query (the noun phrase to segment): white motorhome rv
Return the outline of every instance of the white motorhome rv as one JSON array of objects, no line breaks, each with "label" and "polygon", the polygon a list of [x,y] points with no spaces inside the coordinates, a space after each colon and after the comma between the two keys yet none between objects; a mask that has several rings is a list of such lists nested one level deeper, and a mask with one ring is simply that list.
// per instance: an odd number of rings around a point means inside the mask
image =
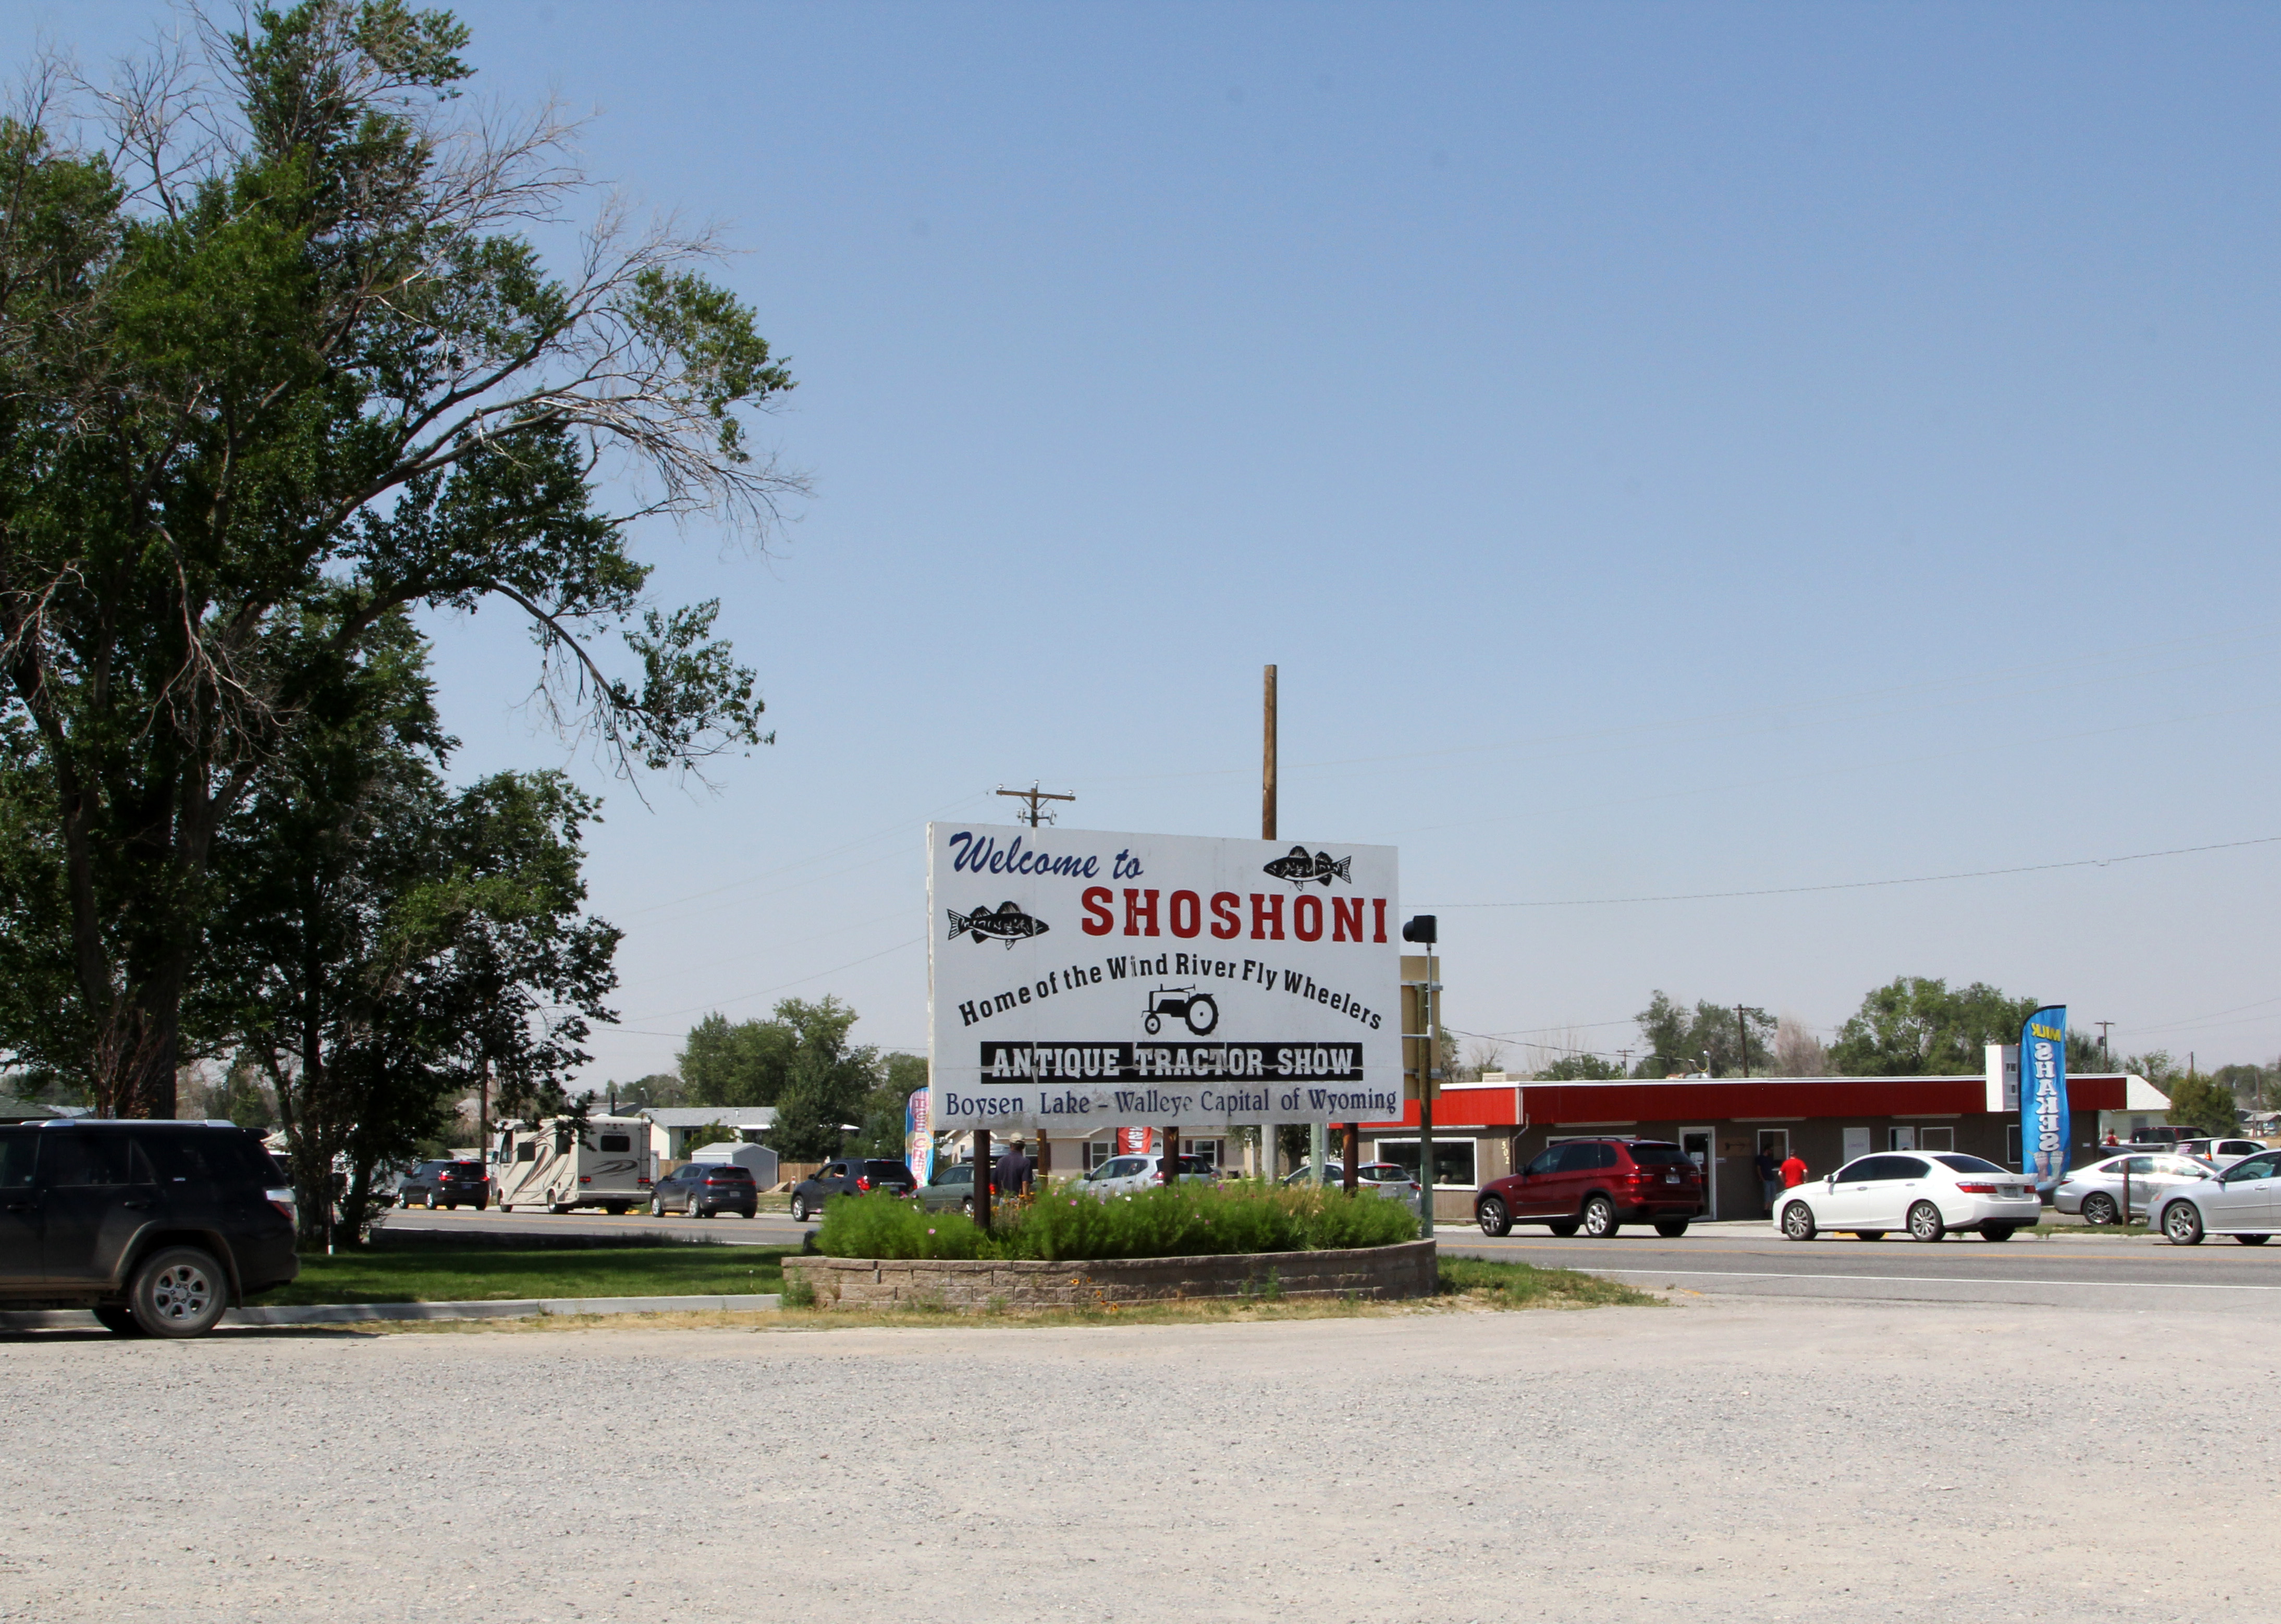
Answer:
[{"label": "white motorhome rv", "polygon": [[646,1119],[590,1117],[584,1141],[571,1133],[566,1119],[504,1124],[497,1139],[493,1168],[495,1197],[501,1212],[518,1207],[545,1206],[557,1214],[594,1205],[620,1215],[649,1200],[654,1169]]}]

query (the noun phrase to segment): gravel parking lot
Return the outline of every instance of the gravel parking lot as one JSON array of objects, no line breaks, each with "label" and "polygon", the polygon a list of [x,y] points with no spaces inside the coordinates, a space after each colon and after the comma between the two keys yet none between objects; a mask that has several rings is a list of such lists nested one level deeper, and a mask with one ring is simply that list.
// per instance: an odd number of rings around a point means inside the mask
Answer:
[{"label": "gravel parking lot", "polygon": [[774,1333],[625,1329],[515,1334],[227,1334],[191,1345],[40,1336],[12,1344],[9,1448],[0,1457],[0,1620],[653,1620],[714,1609],[738,1618],[1534,1620],[2270,1619],[2263,1543],[2281,1520],[2281,1446],[2251,1417],[2281,1364],[2268,1326],[2243,1317],[1685,1298],[1668,1308],[1142,1327]]}]

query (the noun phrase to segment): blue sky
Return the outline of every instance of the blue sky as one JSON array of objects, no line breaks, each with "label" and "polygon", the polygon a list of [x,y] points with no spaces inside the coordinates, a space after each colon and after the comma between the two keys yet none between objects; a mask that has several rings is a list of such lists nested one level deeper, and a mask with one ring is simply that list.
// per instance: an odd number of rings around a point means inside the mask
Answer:
[{"label": "blue sky", "polygon": [[[705,526],[647,537],[661,599],[711,597],[763,686],[778,740],[699,791],[614,785],[517,710],[532,654],[504,614],[433,628],[461,771],[569,763],[610,798],[591,862],[597,909],[624,925],[622,1031],[598,1034],[592,1081],[663,1066],[696,1015],[837,993],[878,1043],[924,1044],[924,820],[983,816],[1001,783],[1075,791],[1071,826],[1256,833],[1260,666],[1281,667],[1285,837],[1399,844],[1405,905],[1441,911],[1454,1027],[1614,1050],[1651,991],[1766,1005],[1828,1029],[1897,973],[1987,980],[2112,1023],[2117,1046],[2271,1060],[2281,1045],[2271,944],[2281,844],[2003,878],[1695,901],[1510,908],[1473,905],[1780,889],[2070,862],[2281,836],[2275,561],[2277,13],[2251,7],[466,5],[483,94],[590,107],[586,162],[648,205],[721,220],[743,252],[725,269],[801,383],[765,433],[816,484],[770,558],[728,548]],[[101,59],[162,15],[155,7],[12,4],[5,14]]]}]

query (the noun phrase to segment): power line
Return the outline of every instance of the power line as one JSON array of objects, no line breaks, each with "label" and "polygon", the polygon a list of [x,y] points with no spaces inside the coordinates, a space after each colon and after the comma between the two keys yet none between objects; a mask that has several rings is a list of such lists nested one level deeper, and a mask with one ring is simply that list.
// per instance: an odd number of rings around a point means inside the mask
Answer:
[{"label": "power line", "polygon": [[2127,862],[2281,843],[2281,835],[2093,859],[2076,860],[1978,870],[1860,881],[1695,893],[1674,893],[1619,897],[1478,902],[1420,903],[1416,906],[1442,909],[1520,909],[1603,906],[1735,899],[1885,887],[2114,865]]}]

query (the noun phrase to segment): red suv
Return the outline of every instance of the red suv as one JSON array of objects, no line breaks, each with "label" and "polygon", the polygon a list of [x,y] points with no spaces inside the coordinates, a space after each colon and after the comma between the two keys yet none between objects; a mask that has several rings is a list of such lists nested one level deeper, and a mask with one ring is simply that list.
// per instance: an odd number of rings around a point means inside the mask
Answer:
[{"label": "red suv", "polygon": [[1555,1235],[1613,1236],[1626,1221],[1651,1221],[1659,1235],[1678,1238],[1705,1209],[1700,1170],[1678,1144],[1635,1139],[1572,1140],[1549,1148],[1517,1173],[1492,1180],[1481,1189],[1475,1203],[1476,1218],[1485,1235],[1506,1235],[1514,1222],[1544,1223]]}]

